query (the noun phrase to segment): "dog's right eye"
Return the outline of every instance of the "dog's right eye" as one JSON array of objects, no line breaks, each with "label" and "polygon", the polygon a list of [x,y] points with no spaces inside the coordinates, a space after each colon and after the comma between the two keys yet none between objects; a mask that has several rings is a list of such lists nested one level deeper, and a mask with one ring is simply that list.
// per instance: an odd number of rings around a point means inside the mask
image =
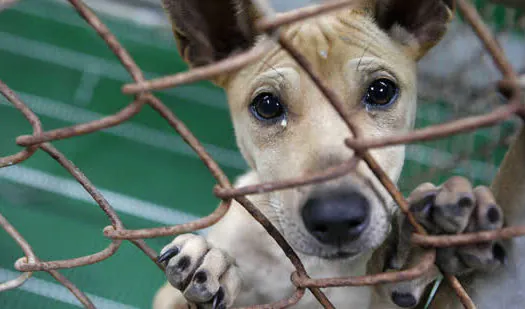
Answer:
[{"label": "dog's right eye", "polygon": [[260,120],[276,120],[281,118],[284,116],[285,112],[284,106],[281,103],[279,98],[275,95],[271,93],[261,93],[255,97],[250,107],[252,113]]}]

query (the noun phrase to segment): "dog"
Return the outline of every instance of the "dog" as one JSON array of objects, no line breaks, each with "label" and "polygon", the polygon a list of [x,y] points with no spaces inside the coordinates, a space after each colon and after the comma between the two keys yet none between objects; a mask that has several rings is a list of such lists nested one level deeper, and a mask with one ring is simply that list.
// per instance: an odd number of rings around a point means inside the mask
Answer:
[{"label": "dog", "polygon": [[[180,54],[192,68],[213,63],[259,44],[273,44],[273,48],[259,60],[234,72],[224,74],[212,80],[226,91],[238,147],[251,169],[234,184],[243,186],[286,179],[324,170],[347,161],[355,154],[344,145],[344,139],[353,136],[343,121],[306,74],[279,45],[256,31],[255,22],[260,14],[249,0],[162,0],[171,21]],[[313,68],[344,101],[352,121],[366,137],[379,137],[408,132],[414,127],[417,103],[416,64],[441,38],[454,14],[454,0],[356,0],[354,5],[283,27],[280,33],[312,63]],[[409,239],[413,230],[381,184],[364,163],[360,162],[352,173],[335,180],[271,193],[248,196],[250,200],[271,220],[301,258],[310,276],[314,278],[357,276],[407,268],[416,264],[423,255],[423,251],[410,245]],[[295,289],[289,279],[294,268],[271,237],[242,207],[234,202],[223,219],[210,229],[207,237],[191,234],[179,235],[161,251],[159,261],[165,264],[168,283],[159,290],[153,302],[154,309],[183,308],[221,308],[271,303],[290,296]],[[411,209],[420,223],[432,234],[453,234],[501,228],[503,221],[503,212],[488,187],[474,187],[463,177],[453,177],[442,185],[422,184],[408,198]],[[336,308],[413,308],[421,302],[429,285],[441,274],[435,267],[424,276],[411,281],[370,287],[349,287],[323,289]],[[480,245],[437,250],[436,265],[447,273],[461,275],[493,270],[503,263],[506,251],[497,242]],[[372,149],[371,154],[392,180],[397,182],[403,166],[405,146]],[[308,292],[296,308],[319,308],[320,304]],[[442,308],[456,306],[457,302],[449,296],[437,301]]]}]

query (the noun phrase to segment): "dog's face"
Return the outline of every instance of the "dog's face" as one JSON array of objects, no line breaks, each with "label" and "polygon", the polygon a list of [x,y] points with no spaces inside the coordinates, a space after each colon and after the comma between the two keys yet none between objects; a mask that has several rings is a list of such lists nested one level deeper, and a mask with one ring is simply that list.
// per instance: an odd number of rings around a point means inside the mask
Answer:
[{"label": "dog's face", "polygon": [[[350,159],[354,155],[344,144],[344,139],[351,136],[349,129],[306,74],[281,48],[275,47],[262,59],[231,76],[225,86],[239,147],[250,165],[264,182],[287,179],[321,171]],[[345,102],[354,122],[367,137],[385,136],[406,131],[413,126],[416,103],[416,93],[414,61],[404,53],[398,44],[382,31],[364,14],[358,12],[319,17],[287,28],[285,34],[313,65],[315,70]],[[335,181],[270,194],[268,208],[277,219],[280,228],[295,248],[307,254],[331,257],[354,255],[379,245],[388,231],[390,200],[372,174],[362,162],[355,172]],[[397,180],[404,162],[404,147],[375,150],[374,156],[392,179]]]},{"label": "dog's face", "polygon": [[[392,0],[380,2],[357,1],[353,7],[288,26],[282,29],[285,36],[309,61],[320,76],[344,101],[353,122],[366,137],[378,137],[406,132],[413,126],[416,107],[416,61],[439,40],[451,15],[452,7],[443,1],[422,1]],[[351,137],[351,132],[305,72],[277,44],[262,59],[236,72],[221,76],[217,81],[226,90],[239,148],[251,167],[263,182],[287,179],[321,171],[349,160],[354,155],[344,144],[345,138]],[[294,248],[306,254],[327,258],[352,257],[378,247],[384,240],[390,228],[391,199],[365,164],[361,162],[356,170],[345,177],[325,183],[268,194],[259,204],[277,225]],[[265,43],[253,33],[253,9],[247,0],[228,7],[229,1],[199,2],[166,0],[165,4],[172,17],[181,52],[190,64],[201,65],[224,58],[236,49]],[[404,160],[404,147],[398,146],[371,151],[373,156],[392,179],[397,182]],[[201,18],[201,25],[191,21]],[[202,23],[208,17],[209,23]]]}]

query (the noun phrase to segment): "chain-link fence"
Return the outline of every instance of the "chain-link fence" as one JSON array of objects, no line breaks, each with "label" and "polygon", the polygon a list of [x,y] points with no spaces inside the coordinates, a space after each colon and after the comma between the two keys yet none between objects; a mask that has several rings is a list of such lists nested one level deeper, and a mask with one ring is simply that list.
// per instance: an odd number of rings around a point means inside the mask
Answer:
[{"label": "chain-link fence", "polygon": [[[211,226],[223,217],[234,200],[243,206],[265,229],[283,250],[296,269],[292,277],[296,290],[292,296],[277,303],[263,306],[275,308],[287,307],[297,303],[308,289],[325,308],[334,308],[320,288],[326,287],[370,285],[382,283],[410,280],[422,275],[434,264],[435,251],[431,248],[419,265],[403,271],[384,273],[360,277],[311,279],[298,256],[275,227],[245,195],[258,194],[330,180],[351,172],[360,161],[364,161],[387,190],[415,228],[412,243],[426,247],[456,246],[512,237],[525,234],[525,227],[509,227],[495,231],[449,236],[428,236],[422,226],[418,224],[409,211],[407,202],[403,195],[369,153],[369,149],[388,146],[435,140],[492,126],[507,120],[516,115],[523,117],[525,112],[520,102],[521,97],[518,76],[474,6],[465,0],[457,0],[458,7],[464,19],[472,28],[503,77],[497,84],[499,90],[508,98],[508,102],[483,115],[469,117],[416,130],[406,134],[383,138],[365,139],[346,114],[341,100],[316,73],[305,57],[283,37],[275,37],[276,41],[300,66],[309,76],[343,119],[355,137],[345,141],[348,147],[355,151],[356,156],[344,163],[321,172],[294,179],[239,188],[233,188],[227,176],[198,140],[175,114],[154,95],[151,91],[175,87],[211,78],[225,72],[235,70],[256,60],[268,50],[269,45],[261,45],[220,62],[181,73],[152,80],[146,80],[142,71],[112,33],[81,0],[69,0],[78,13],[96,31],[118,58],[136,83],[123,86],[122,93],[134,96],[132,102],[116,114],[90,122],[50,131],[44,131],[40,120],[5,83],[0,82],[0,91],[25,117],[33,128],[32,134],[19,136],[15,143],[25,148],[17,153],[0,159],[0,168],[22,163],[38,152],[45,152],[73,176],[93,198],[112,223],[104,229],[104,235],[111,241],[107,248],[91,255],[66,260],[48,261],[40,260],[29,244],[8,220],[0,214],[0,224],[19,245],[26,255],[15,262],[15,268],[22,272],[19,278],[0,284],[0,291],[15,288],[21,285],[36,271],[46,271],[66,287],[88,308],[96,308],[89,298],[64,276],[59,273],[58,269],[71,268],[97,263],[114,256],[124,240],[129,241],[139,248],[155,263],[157,254],[145,243],[144,239],[196,231]],[[147,105],[156,111],[179,134],[201,159],[218,183],[213,192],[223,201],[213,213],[196,221],[174,226],[135,230],[127,229],[111,205],[83,173],[56,148],[50,142],[70,138],[95,132],[122,124],[141,111]],[[309,17],[345,7],[353,1],[329,1],[322,5],[298,9],[274,17],[261,11],[262,17],[256,25],[261,33],[272,33],[281,26]],[[445,275],[466,308],[471,308],[475,306],[454,276]],[[506,143],[506,133],[492,145],[485,145],[484,157],[491,155],[491,147]],[[450,167],[454,168],[471,153],[458,153],[458,157],[450,162]],[[466,96],[461,99],[453,98],[452,102],[471,101],[472,97]],[[0,9],[7,8],[11,1],[1,1]],[[488,104],[482,103],[485,111]]]}]

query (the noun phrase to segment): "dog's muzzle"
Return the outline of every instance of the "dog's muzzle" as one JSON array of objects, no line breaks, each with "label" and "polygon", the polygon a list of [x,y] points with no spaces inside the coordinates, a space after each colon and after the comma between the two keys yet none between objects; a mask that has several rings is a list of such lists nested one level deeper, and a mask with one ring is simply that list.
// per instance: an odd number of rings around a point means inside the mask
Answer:
[{"label": "dog's muzzle", "polygon": [[302,210],[302,218],[307,229],[316,239],[325,244],[339,246],[343,244],[354,240],[358,238],[368,225],[370,220],[370,205],[367,199],[361,193],[355,192],[348,192],[344,193],[339,193],[327,194],[311,198],[307,201]]}]

